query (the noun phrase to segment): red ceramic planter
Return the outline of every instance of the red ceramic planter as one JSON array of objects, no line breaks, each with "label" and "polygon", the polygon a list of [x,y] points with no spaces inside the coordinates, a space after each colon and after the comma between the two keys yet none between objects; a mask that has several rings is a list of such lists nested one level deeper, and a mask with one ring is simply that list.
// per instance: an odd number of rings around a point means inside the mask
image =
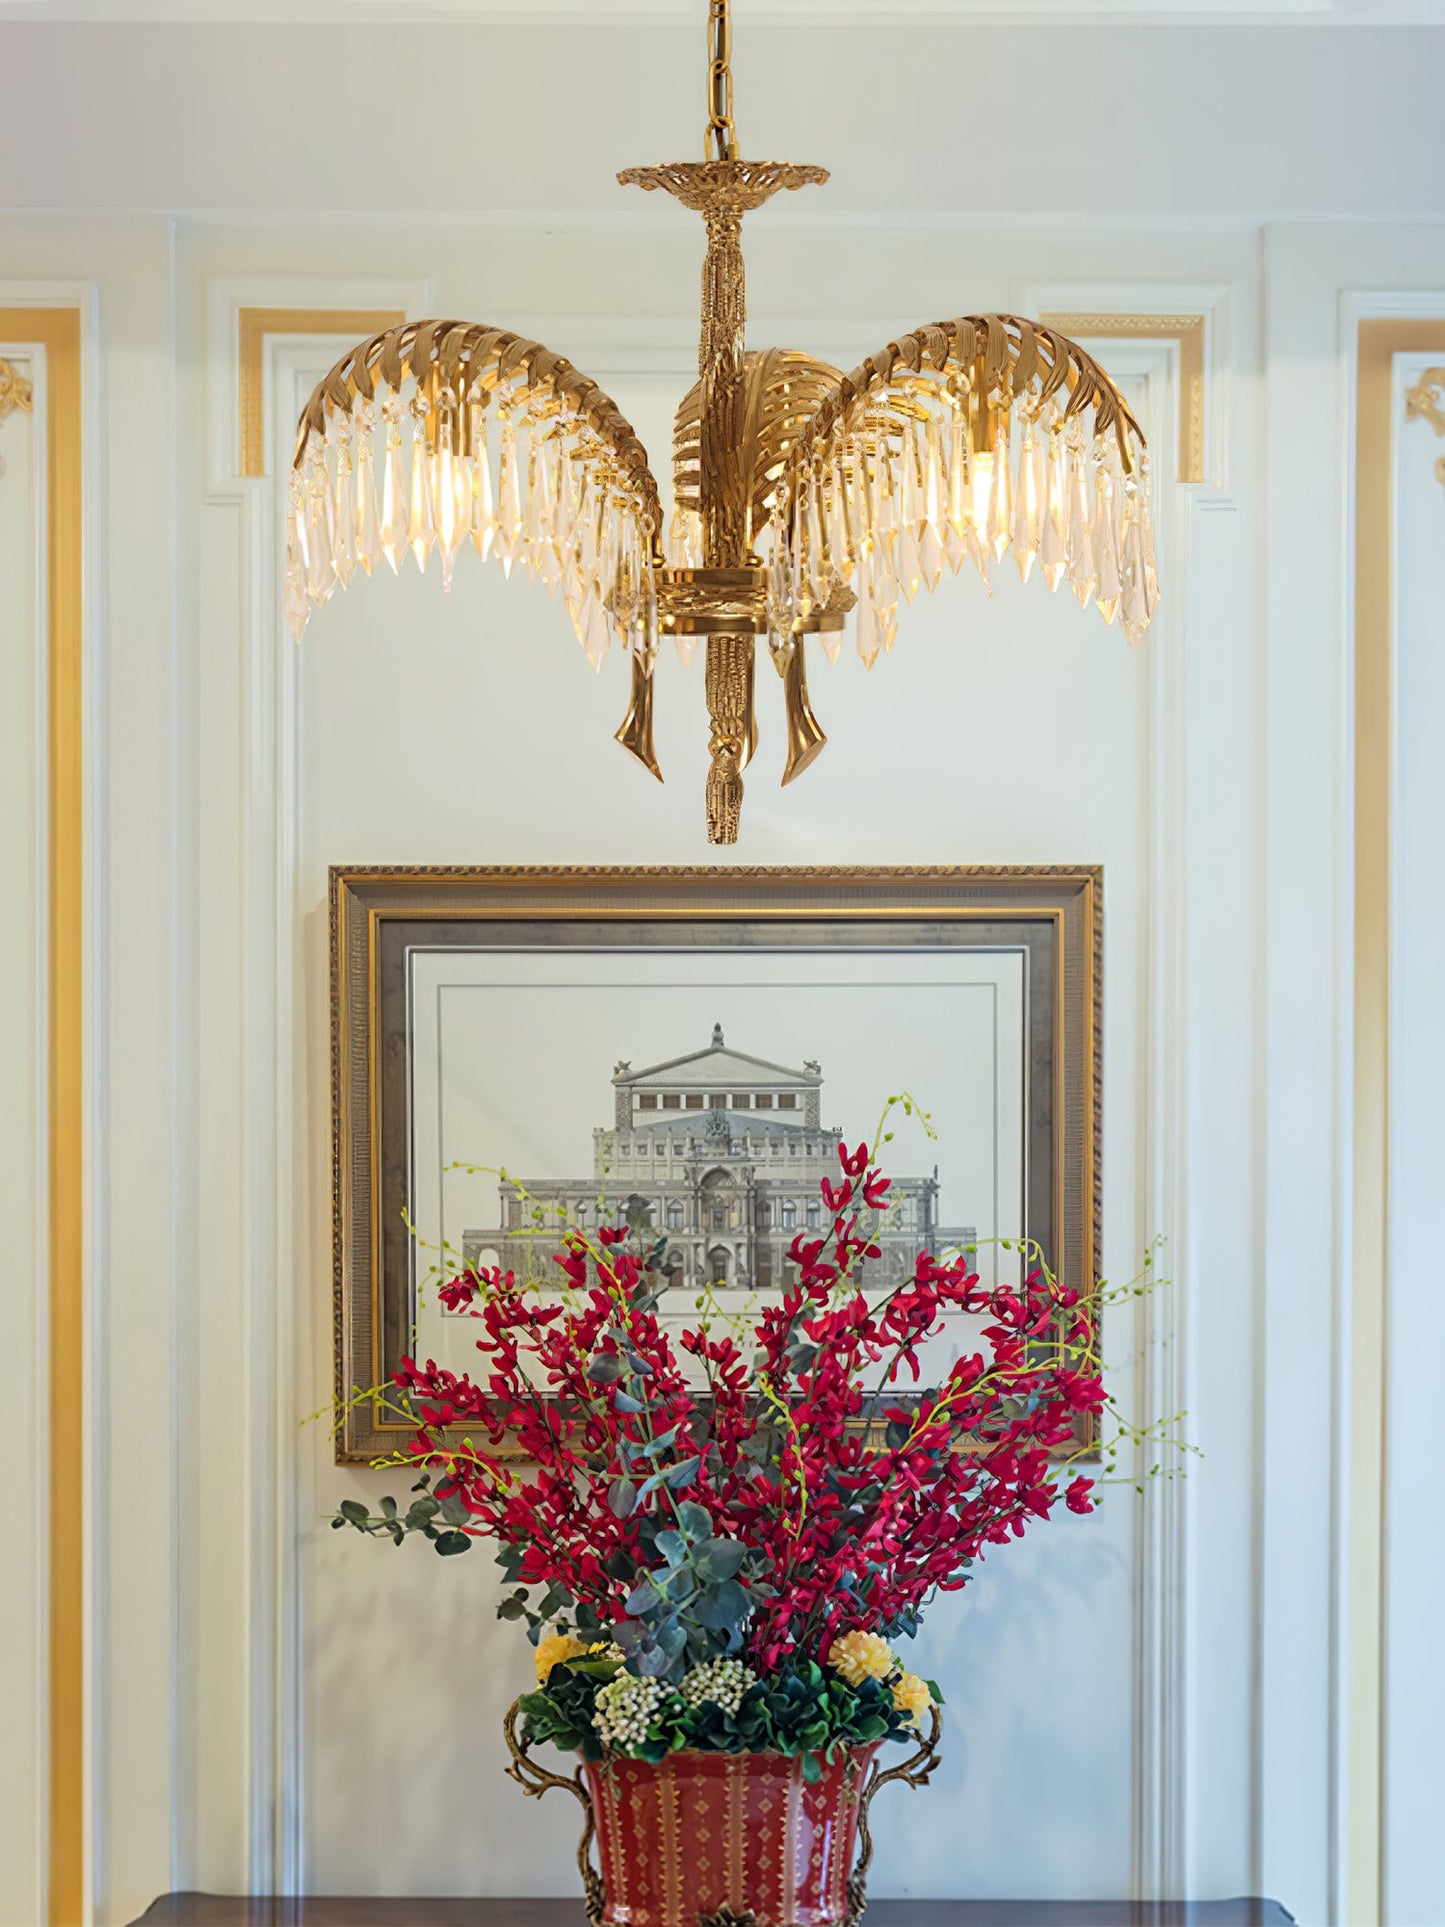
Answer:
[{"label": "red ceramic planter", "polygon": [[822,1765],[821,1777],[810,1785],[799,1761],[775,1753],[725,1754],[681,1750],[656,1765],[612,1754],[601,1763],[582,1763],[567,1778],[550,1772],[531,1757],[520,1734],[521,1706],[516,1702],[504,1720],[511,1776],[533,1798],[562,1788],[578,1799],[587,1816],[578,1858],[590,1927],[860,1927],[872,1849],[868,1814],[874,1794],[891,1783],[923,1787],[937,1764],[941,1721],[937,1707],[913,1754],[885,1771],[878,1760],[879,1744],[857,1747]]},{"label": "red ceramic planter", "polygon": [[847,1886],[857,1840],[860,1802],[877,1746],[854,1749],[823,1768],[822,1777],[811,1785],[804,1779],[800,1761],[775,1754],[675,1753],[657,1765],[619,1757],[584,1769],[593,1807],[605,1900],[601,1927],[693,1927],[726,1911],[740,1919],[751,1915],[760,1927],[845,1927],[849,1917]]}]

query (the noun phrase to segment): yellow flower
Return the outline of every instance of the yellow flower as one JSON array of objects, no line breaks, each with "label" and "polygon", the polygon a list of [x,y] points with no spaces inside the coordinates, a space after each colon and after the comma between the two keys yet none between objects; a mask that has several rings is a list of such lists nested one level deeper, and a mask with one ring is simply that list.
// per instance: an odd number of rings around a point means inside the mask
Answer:
[{"label": "yellow flower", "polygon": [[860,1686],[866,1678],[884,1679],[895,1670],[897,1662],[886,1642],[878,1635],[855,1630],[834,1640],[827,1656],[827,1664],[854,1686]]},{"label": "yellow flower", "polygon": [[555,1633],[542,1637],[537,1646],[535,1656],[536,1673],[539,1682],[545,1684],[553,1667],[559,1663],[582,1656],[588,1649],[584,1642],[572,1635]]},{"label": "yellow flower", "polygon": [[916,1726],[922,1727],[924,1714],[932,1704],[932,1696],[926,1682],[919,1676],[910,1672],[903,1672],[892,1684],[892,1694],[895,1707],[911,1715]]}]

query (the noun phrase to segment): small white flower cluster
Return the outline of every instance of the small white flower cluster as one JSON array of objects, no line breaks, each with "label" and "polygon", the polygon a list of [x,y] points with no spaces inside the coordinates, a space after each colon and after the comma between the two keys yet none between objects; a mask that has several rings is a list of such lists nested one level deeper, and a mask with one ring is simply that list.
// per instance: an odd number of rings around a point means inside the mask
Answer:
[{"label": "small white flower cluster", "polygon": [[671,1689],[659,1680],[640,1677],[624,1672],[598,1690],[595,1700],[594,1722],[605,1745],[621,1752],[639,1746],[646,1740],[648,1727],[662,1701],[667,1697]]},{"label": "small white flower cluster", "polygon": [[695,1666],[683,1678],[679,1690],[690,1706],[695,1707],[710,1701],[728,1715],[736,1715],[744,1696],[758,1676],[749,1667],[735,1659],[721,1658]]}]

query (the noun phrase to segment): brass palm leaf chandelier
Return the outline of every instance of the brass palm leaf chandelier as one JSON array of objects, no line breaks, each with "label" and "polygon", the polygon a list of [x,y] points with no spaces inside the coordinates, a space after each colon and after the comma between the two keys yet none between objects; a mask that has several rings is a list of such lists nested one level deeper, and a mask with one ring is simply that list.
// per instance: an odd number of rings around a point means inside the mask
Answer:
[{"label": "brass palm leaf chandelier", "polygon": [[652,678],[661,637],[672,637],[686,661],[704,636],[711,758],[706,797],[709,842],[737,842],[745,768],[755,748],[755,642],[763,636],[783,683],[788,737],[784,784],[805,770],[826,744],[806,689],[805,638],[814,634],[832,661],[850,619],[864,664],[893,647],[902,600],[969,563],[983,576],[1010,551],[1021,575],[1069,586],[1136,644],[1158,601],[1144,437],[1113,381],[1084,349],[1045,325],[1008,315],[964,316],[919,327],[889,343],[848,375],[798,350],[746,349],[741,217],[780,191],[827,181],[824,168],[740,160],[732,120],[730,0],[710,0],[709,120],[704,161],[624,170],[618,181],[668,192],[706,221],[698,381],[679,406],[674,437],[674,507],[665,536],[658,486],[638,437],[612,400],[559,353],[503,329],[447,319],[408,323],[353,347],[317,386],[302,415],[290,483],[285,611],[294,632],[357,571],[437,559],[445,587],[465,545],[561,593],[588,659],[599,668],[615,635],[631,655],[631,702],[616,739],[661,780],[652,740]]}]

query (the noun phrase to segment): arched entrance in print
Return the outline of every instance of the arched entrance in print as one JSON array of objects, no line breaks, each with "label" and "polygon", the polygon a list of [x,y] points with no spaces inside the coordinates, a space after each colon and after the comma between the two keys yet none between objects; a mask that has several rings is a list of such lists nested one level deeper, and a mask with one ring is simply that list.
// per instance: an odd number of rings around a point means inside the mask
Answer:
[{"label": "arched entrance in print", "polygon": [[715,1168],[704,1177],[701,1184],[702,1224],[705,1231],[715,1233],[737,1230],[739,1221],[739,1199],[736,1183],[732,1175],[722,1168]]},{"label": "arched entrance in print", "polygon": [[727,1286],[731,1281],[732,1254],[726,1246],[716,1245],[709,1251],[707,1260],[709,1281],[716,1286]]}]

